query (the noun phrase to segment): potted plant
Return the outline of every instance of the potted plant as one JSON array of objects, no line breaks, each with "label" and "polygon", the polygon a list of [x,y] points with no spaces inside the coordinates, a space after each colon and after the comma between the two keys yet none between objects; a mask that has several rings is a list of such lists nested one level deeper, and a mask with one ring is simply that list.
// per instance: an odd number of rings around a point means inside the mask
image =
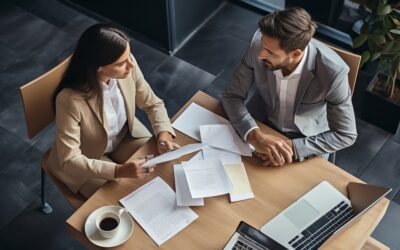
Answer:
[{"label": "potted plant", "polygon": [[379,60],[377,74],[373,80],[368,86],[362,112],[362,118],[392,133],[396,133],[399,125],[400,117],[400,84],[397,78],[400,68],[400,13],[399,9],[400,5],[400,1],[376,0],[352,0],[359,4],[359,12],[363,20],[363,24],[360,31],[360,35],[353,40],[353,47],[356,48],[360,47],[364,49],[361,60],[361,67],[366,63],[372,61]]}]

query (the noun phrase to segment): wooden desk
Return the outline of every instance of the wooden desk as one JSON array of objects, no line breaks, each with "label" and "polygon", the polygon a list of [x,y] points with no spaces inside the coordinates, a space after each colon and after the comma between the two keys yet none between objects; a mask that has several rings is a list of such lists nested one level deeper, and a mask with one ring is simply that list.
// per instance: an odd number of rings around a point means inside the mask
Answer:
[{"label": "wooden desk", "polygon": [[[346,184],[351,181],[361,181],[355,177],[325,160],[319,157],[281,167],[262,167],[259,160],[251,157],[242,157],[245,165],[255,197],[254,199],[234,203],[230,203],[228,195],[206,198],[204,207],[191,207],[199,215],[198,219],[165,243],[159,248],[166,249],[222,249],[242,219],[254,227],[259,228],[301,196],[323,180],[327,180],[346,196]],[[190,158],[193,154],[176,161],[158,165],[154,173],[142,180],[130,179],[123,179],[119,182],[110,182],[101,188],[66,221],[68,228],[75,237],[85,245],[93,250],[97,247],[88,241],[84,233],[84,223],[89,214],[99,207],[112,204],[118,204],[118,200],[149,181],[158,175],[174,189],[173,169],[172,165]],[[368,238],[383,216],[389,204],[388,199],[383,199],[370,210],[358,221],[323,247],[325,249],[361,249]],[[126,242],[114,249],[148,249],[157,248],[156,244],[135,221],[133,236]],[[225,116],[219,101],[199,91],[172,119],[176,119],[192,101],[220,115]],[[150,140],[132,156],[133,160],[156,151],[154,140]],[[176,141],[182,145],[193,142],[193,139],[177,131]],[[262,124],[258,124],[262,130],[283,137],[280,134]]]}]

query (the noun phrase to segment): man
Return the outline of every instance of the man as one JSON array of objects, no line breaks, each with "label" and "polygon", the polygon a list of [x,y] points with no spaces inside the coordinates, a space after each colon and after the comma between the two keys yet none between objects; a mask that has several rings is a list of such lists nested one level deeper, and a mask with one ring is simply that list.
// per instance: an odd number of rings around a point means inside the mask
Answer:
[{"label": "man", "polygon": [[[223,106],[232,124],[241,137],[255,148],[255,155],[264,161],[263,165],[271,165],[280,166],[295,159],[300,161],[316,155],[322,155],[327,158],[328,154],[352,145],[355,141],[357,136],[354,113],[351,98],[351,93],[348,83],[348,75],[349,69],[345,62],[333,51],[319,42],[312,39],[315,32],[316,26],[307,12],[300,8],[292,8],[286,10],[275,12],[265,16],[259,21],[259,30],[255,33],[250,46],[235,70],[223,96]],[[283,140],[261,131],[256,124],[255,119],[259,120],[276,129],[291,139]],[[253,88],[254,93],[246,105],[246,99]]]}]

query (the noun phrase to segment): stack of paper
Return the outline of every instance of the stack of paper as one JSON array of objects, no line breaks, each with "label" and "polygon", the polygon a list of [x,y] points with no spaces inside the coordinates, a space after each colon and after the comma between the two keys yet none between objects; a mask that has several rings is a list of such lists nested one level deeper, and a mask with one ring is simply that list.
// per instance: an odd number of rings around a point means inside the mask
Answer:
[{"label": "stack of paper", "polygon": [[233,187],[233,191],[229,193],[230,195],[230,202],[234,202],[242,200],[254,198],[254,195],[243,163],[238,164],[224,165],[226,171],[232,183]]},{"label": "stack of paper", "polygon": [[194,160],[190,162],[184,162],[182,163],[185,174],[189,188],[190,192],[192,198],[200,198],[216,196],[229,193],[233,190],[233,187],[224,168],[221,161],[217,159],[207,159],[205,160]]},{"label": "stack of paper", "polygon": [[177,207],[175,203],[175,194],[168,184],[159,177],[157,177],[120,200],[120,202],[147,233],[159,246],[172,237],[199,217],[188,207]]},{"label": "stack of paper", "polygon": [[204,146],[199,153],[194,156],[189,162],[184,162],[180,165],[174,166],[175,179],[177,194],[177,204],[185,206],[193,206],[205,204],[202,198],[224,194],[230,192],[231,202],[254,197],[246,172],[241,159],[241,155],[246,156],[252,155],[249,145],[240,138],[231,125],[229,121],[194,103],[192,103],[178,118],[172,125],[176,129],[189,136],[197,140],[201,141]]},{"label": "stack of paper", "polygon": [[190,191],[182,165],[178,164],[174,166],[175,187],[176,193],[176,201],[178,206],[204,206],[204,199],[202,198],[192,198],[191,195]]}]

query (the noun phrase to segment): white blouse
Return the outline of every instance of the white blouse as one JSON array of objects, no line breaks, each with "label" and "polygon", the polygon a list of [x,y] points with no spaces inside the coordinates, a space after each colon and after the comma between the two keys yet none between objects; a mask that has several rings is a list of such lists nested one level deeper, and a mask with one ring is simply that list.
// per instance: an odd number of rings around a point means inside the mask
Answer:
[{"label": "white blouse", "polygon": [[114,151],[124,137],[128,129],[127,124],[126,126],[127,118],[124,100],[116,79],[110,79],[109,84],[102,83],[103,92],[104,114],[107,120],[108,126],[108,141],[105,153],[108,153]]}]

